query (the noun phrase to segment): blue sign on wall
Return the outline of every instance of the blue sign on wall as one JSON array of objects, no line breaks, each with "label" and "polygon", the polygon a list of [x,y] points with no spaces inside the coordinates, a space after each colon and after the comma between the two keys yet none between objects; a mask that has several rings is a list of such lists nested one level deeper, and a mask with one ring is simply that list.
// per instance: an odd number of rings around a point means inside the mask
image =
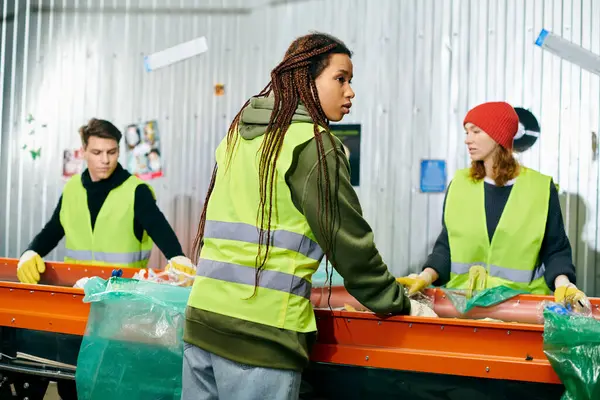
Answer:
[{"label": "blue sign on wall", "polygon": [[420,183],[420,188],[422,193],[431,193],[444,192],[446,188],[447,174],[446,165],[446,161],[442,160],[421,160]]}]

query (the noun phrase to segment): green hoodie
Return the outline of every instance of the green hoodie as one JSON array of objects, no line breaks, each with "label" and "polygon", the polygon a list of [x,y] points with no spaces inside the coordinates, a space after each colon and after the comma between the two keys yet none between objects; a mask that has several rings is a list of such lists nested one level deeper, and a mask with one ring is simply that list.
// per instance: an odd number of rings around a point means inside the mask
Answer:
[{"label": "green hoodie", "polygon": [[[340,159],[338,196],[340,220],[334,246],[335,252],[332,256],[332,263],[343,278],[346,289],[364,306],[377,313],[407,314],[410,310],[410,302],[382,259],[375,245],[373,232],[363,217],[358,198],[350,182],[349,164],[340,141],[335,137],[336,148],[332,145],[330,140],[323,140],[329,174],[332,178],[336,172],[336,157]],[[186,314],[185,341],[218,355],[243,364],[269,368],[302,370],[309,361],[310,349],[316,338],[316,333],[301,333],[277,328],[188,307]],[[319,227],[318,187],[319,183],[317,175],[318,169],[317,145],[314,138],[295,150],[293,162],[286,176],[286,181],[290,189],[294,205],[306,218],[319,244],[324,248],[324,238]],[[274,104],[274,98],[253,98],[242,114],[239,129],[240,136],[246,141],[264,135]],[[306,109],[300,104],[293,118],[293,122],[313,122]],[[334,193],[335,179],[331,179],[330,193]]]}]

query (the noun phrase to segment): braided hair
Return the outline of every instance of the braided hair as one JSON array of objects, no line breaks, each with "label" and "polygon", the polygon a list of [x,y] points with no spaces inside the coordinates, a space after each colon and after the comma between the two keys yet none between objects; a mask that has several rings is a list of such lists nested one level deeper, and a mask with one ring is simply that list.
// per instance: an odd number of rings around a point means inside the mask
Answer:
[{"label": "braided hair", "polygon": [[[256,97],[274,96],[274,106],[260,149],[261,154],[259,163],[260,201],[256,224],[260,227],[258,252],[256,260],[255,294],[260,272],[266,263],[271,243],[271,224],[275,170],[276,163],[287,131],[297,108],[300,103],[305,106],[314,124],[314,137],[317,144],[318,160],[319,212],[321,216],[319,226],[324,241],[327,275],[330,282],[333,270],[329,271],[327,265],[333,253],[336,222],[340,219],[336,193],[339,187],[339,175],[340,161],[336,156],[336,167],[334,192],[330,194],[330,178],[325,159],[324,136],[335,148],[335,142],[329,130],[329,122],[319,101],[315,80],[329,64],[330,56],[334,54],[344,54],[351,58],[352,53],[340,39],[322,33],[313,33],[296,39],[289,47],[282,61],[271,71],[271,81]],[[214,186],[217,168],[215,164],[204,205],[197,234],[193,246],[194,261],[197,262],[203,242],[207,205]],[[227,147],[228,167],[239,137],[238,128],[243,110],[250,104],[249,99],[235,117],[228,131],[226,141]]]}]

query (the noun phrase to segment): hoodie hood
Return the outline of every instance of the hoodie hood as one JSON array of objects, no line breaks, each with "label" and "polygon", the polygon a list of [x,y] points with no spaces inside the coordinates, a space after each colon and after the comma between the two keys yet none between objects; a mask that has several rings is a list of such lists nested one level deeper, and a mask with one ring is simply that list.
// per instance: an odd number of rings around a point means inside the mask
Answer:
[{"label": "hoodie hood", "polygon": [[[249,140],[264,135],[270,119],[274,106],[274,96],[267,97],[255,97],[251,98],[250,103],[242,112],[241,119],[239,125],[239,133],[244,139]],[[311,123],[313,122],[305,106],[299,104],[292,118],[292,122],[306,122]]]}]

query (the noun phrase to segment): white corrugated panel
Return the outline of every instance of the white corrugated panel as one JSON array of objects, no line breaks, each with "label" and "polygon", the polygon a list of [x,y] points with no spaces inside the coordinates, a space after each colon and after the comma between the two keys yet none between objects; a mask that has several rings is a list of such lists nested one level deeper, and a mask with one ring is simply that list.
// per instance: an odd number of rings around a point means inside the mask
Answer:
[{"label": "white corrugated panel", "polygon": [[[187,251],[190,247],[213,164],[213,151],[240,106],[267,83],[270,69],[276,64],[293,38],[314,29],[329,32],[343,39],[354,52],[356,104],[345,122],[363,124],[360,196],[366,216],[374,230],[379,249],[396,275],[419,269],[440,231],[443,194],[424,194],[418,189],[421,159],[446,159],[450,176],[469,162],[463,143],[462,119],[469,108],[485,100],[504,100],[529,109],[539,118],[543,133],[534,147],[520,157],[526,165],[553,176],[560,185],[565,220],[578,270],[580,285],[590,293],[600,294],[600,281],[596,276],[598,260],[598,157],[591,140],[600,128],[600,79],[533,45],[542,27],[600,54],[600,6],[591,0],[539,1],[511,0],[467,1],[321,0],[285,2],[226,0],[103,0],[4,0],[3,10],[0,81],[3,90],[0,164],[0,255],[17,257],[50,216],[64,184],[61,178],[62,150],[78,146],[77,128],[92,116],[108,119],[123,128],[130,122],[158,119],[166,176],[153,182],[161,206]],[[144,72],[143,56],[200,36],[207,36],[209,52],[151,73]],[[24,121],[29,113],[48,126],[33,136],[42,149],[41,157],[35,160],[20,148],[30,126]],[[226,96],[215,97],[214,84],[225,83]],[[61,246],[47,258],[61,258]]]}]

